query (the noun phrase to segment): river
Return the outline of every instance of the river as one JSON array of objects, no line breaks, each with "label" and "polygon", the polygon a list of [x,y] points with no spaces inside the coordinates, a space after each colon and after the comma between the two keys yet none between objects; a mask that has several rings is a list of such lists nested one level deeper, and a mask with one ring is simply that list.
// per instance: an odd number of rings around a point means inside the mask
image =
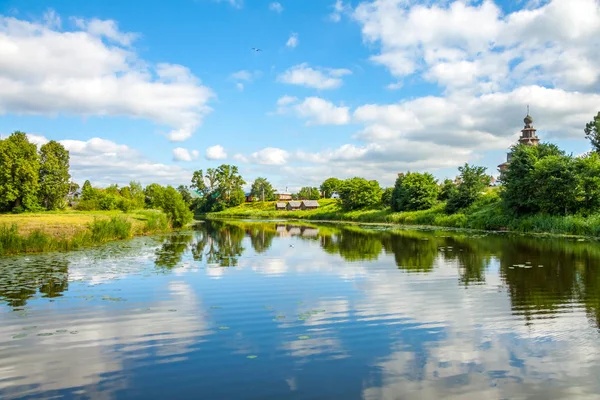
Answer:
[{"label": "river", "polygon": [[195,230],[114,243],[83,251],[0,258],[0,398],[183,399],[535,399],[598,398],[600,387],[600,243],[589,240],[486,233],[273,222],[202,222]]}]

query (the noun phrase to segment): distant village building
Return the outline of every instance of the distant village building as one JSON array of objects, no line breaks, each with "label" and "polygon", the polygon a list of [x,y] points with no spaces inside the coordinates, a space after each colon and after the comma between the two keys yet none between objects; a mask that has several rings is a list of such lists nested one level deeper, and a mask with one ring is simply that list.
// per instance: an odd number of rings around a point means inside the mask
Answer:
[{"label": "distant village building", "polygon": [[320,206],[319,205],[318,201],[314,200],[303,200],[300,205],[300,208],[303,210],[311,210],[316,209]]},{"label": "distant village building", "polygon": [[282,202],[277,202],[275,206],[276,210],[286,210],[286,203]]},{"label": "distant village building", "polygon": [[337,192],[333,192],[330,198],[335,199],[339,199],[340,197],[339,193]]},{"label": "distant village building", "polygon": [[[539,143],[539,139],[536,134],[536,130],[533,126],[533,118],[529,114],[529,109],[528,113],[524,120],[525,126],[521,131],[521,135],[519,139],[519,143],[529,146],[537,146]],[[510,164],[511,158],[511,153],[507,153],[507,161],[497,166],[500,173],[505,172],[508,168]]]},{"label": "distant village building", "polygon": [[292,200],[292,194],[287,192],[287,190],[284,192],[279,192],[275,194],[275,196],[276,200],[283,201],[287,201]]},{"label": "distant village building", "polygon": [[253,202],[255,200],[254,196],[251,195],[251,193],[245,193],[246,202]]},{"label": "distant village building", "polygon": [[301,202],[299,201],[291,201],[287,203],[286,209],[289,211],[296,210],[300,210],[301,204]]}]

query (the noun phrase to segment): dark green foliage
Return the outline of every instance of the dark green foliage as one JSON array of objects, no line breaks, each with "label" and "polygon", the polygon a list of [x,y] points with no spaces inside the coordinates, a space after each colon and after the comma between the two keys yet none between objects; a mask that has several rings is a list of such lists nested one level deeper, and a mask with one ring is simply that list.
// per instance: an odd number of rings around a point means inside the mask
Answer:
[{"label": "dark green foliage", "polygon": [[346,210],[356,210],[366,208],[372,208],[380,204],[382,194],[382,190],[379,184],[376,180],[369,181],[363,178],[355,177],[343,181],[338,191],[341,199],[342,208]]},{"label": "dark green foliage", "polygon": [[454,213],[471,205],[482,196],[482,192],[490,185],[491,177],[485,174],[486,168],[481,166],[470,166],[468,163],[458,169],[460,173],[459,178],[459,183],[455,191],[452,191],[447,203],[446,210],[449,213]]},{"label": "dark green foliage", "polygon": [[25,133],[16,131],[7,138],[0,141],[0,211],[11,211],[15,208],[25,210],[36,210],[39,206],[38,198],[40,162],[36,144],[29,142]]},{"label": "dark green foliage", "polygon": [[89,180],[86,180],[82,188],[82,192],[81,194],[82,200],[92,200],[94,197],[95,193],[93,188]]},{"label": "dark green foliage", "polygon": [[323,193],[323,197],[326,198],[331,198],[331,197],[333,193],[338,191],[342,182],[341,180],[333,177],[327,179],[322,183],[320,187],[320,191]]},{"label": "dark green foliage", "polygon": [[392,198],[394,190],[394,187],[388,187],[383,190],[381,201],[383,207],[389,207],[391,206]]},{"label": "dark green foliage", "polygon": [[178,185],[177,190],[181,195],[185,203],[190,207],[193,201],[192,196],[187,186],[183,185]]},{"label": "dark green foliage", "polygon": [[164,202],[164,188],[158,184],[154,183],[147,186],[144,190],[145,197],[146,207],[152,209],[162,209]]},{"label": "dark green foliage", "polygon": [[319,189],[315,187],[303,187],[298,193],[298,198],[302,200],[319,200],[321,196],[320,195]]},{"label": "dark green foliage", "polygon": [[241,204],[245,201],[245,196],[242,188],[245,182],[239,173],[237,166],[223,164],[216,169],[207,169],[207,174],[203,175],[202,170],[194,171],[191,187],[197,191],[202,195],[202,199],[195,201],[193,208],[195,212],[200,213],[220,211],[227,207],[232,207]]},{"label": "dark green foliage", "polygon": [[519,214],[530,214],[540,211],[536,198],[540,185],[544,182],[537,182],[534,177],[535,164],[541,159],[550,156],[564,156],[564,153],[556,145],[543,143],[538,146],[528,146],[520,144],[513,147],[511,154],[511,159],[509,167],[501,176],[501,181],[503,185],[502,198],[508,208]]},{"label": "dark green foliage", "polygon": [[595,152],[600,152],[600,111],[591,122],[587,123],[584,130],[586,138],[591,142],[592,147]]},{"label": "dark green foliage", "polygon": [[535,163],[533,172],[531,176],[532,182],[535,182],[537,187],[533,195],[533,200],[540,212],[545,214],[556,215],[564,215],[577,209],[577,193],[578,183],[576,166],[576,162],[572,157],[563,155],[552,155],[540,159]]},{"label": "dark green foliage", "polygon": [[55,141],[51,141],[41,146],[40,151],[40,170],[39,174],[40,188],[39,195],[42,206],[50,210],[60,209],[66,207],[66,197],[69,192],[70,185],[69,181],[70,177],[69,170],[69,152],[65,149],[63,145]]},{"label": "dark green foliage", "polygon": [[578,181],[579,187],[578,191],[581,197],[580,204],[581,209],[587,213],[597,212],[600,208],[600,153],[594,152],[576,160],[577,166]]},{"label": "dark green foliage", "polygon": [[183,199],[181,195],[176,189],[171,186],[167,186],[163,191],[163,197],[162,209],[166,214],[174,228],[178,228],[183,226],[192,221],[193,215],[188,206]]},{"label": "dark green foliage", "polygon": [[453,194],[457,189],[457,185],[450,179],[445,179],[443,183],[440,185],[439,190],[438,200],[443,201],[447,201]]},{"label": "dark green foliage", "polygon": [[255,179],[252,185],[250,194],[255,200],[264,201],[271,201],[275,200],[275,190],[265,177],[259,177]]},{"label": "dark green foliage", "polygon": [[437,182],[431,173],[413,173],[409,172],[406,174],[399,174],[395,184],[391,202],[392,211],[414,211],[428,209],[436,204],[438,196],[438,189]]}]

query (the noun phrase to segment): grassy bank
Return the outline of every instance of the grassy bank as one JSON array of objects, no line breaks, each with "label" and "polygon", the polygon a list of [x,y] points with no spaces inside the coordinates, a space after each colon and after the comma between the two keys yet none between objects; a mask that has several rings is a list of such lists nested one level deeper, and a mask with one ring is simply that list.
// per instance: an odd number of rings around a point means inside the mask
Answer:
[{"label": "grassy bank", "polygon": [[166,216],[162,211],[148,210],[141,210],[128,213],[123,213],[119,211],[99,212],[52,212],[25,214],[6,214],[0,215],[0,255],[54,251],[66,251],[101,244],[109,241],[126,239],[139,235],[151,234],[169,230],[169,224]]},{"label": "grassy bank", "polygon": [[506,230],[527,233],[546,233],[600,237],[600,214],[587,217],[577,216],[556,216],[538,215],[523,217],[513,216],[503,208],[498,195],[495,191],[490,191],[474,204],[462,212],[450,215],[444,212],[445,204],[441,203],[428,210],[409,212],[392,212],[389,208],[373,210],[363,210],[347,212],[341,209],[336,200],[328,199],[319,201],[321,206],[317,210],[297,211],[276,211],[274,202],[260,202],[248,203],[216,213],[210,213],[204,216],[208,219],[229,218],[260,219],[292,219],[322,221],[341,221],[375,223],[389,223],[407,225],[420,225],[487,230]]}]

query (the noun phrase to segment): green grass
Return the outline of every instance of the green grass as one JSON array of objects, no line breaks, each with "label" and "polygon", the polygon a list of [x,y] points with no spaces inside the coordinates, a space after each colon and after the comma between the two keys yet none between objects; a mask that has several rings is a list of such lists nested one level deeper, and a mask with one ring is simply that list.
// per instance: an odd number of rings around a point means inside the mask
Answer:
[{"label": "green grass", "polygon": [[[151,234],[166,231],[170,229],[167,217],[163,212],[154,210],[141,210],[131,213],[110,212],[60,213],[23,214],[16,218],[6,218],[6,214],[0,216],[0,256],[24,253],[33,253],[55,251],[67,251],[101,244],[109,241],[129,239],[133,236]],[[45,220],[52,219],[54,224],[39,227],[39,218]]]},{"label": "green grass", "polygon": [[296,211],[275,211],[275,202],[260,202],[246,203],[220,212],[207,214],[202,217],[208,219],[233,218],[244,219],[288,219],[322,221],[341,221],[371,223],[387,223],[405,225],[434,226],[453,228],[462,228],[482,230],[504,230],[528,233],[544,233],[600,237],[600,213],[587,217],[579,216],[555,216],[537,215],[522,217],[517,217],[512,215],[504,209],[497,190],[489,190],[475,204],[459,213],[447,214],[444,210],[445,204],[441,203],[427,210],[408,212],[392,212],[389,208],[370,210],[343,211],[336,200],[326,199],[319,201],[320,206],[318,210]]}]

